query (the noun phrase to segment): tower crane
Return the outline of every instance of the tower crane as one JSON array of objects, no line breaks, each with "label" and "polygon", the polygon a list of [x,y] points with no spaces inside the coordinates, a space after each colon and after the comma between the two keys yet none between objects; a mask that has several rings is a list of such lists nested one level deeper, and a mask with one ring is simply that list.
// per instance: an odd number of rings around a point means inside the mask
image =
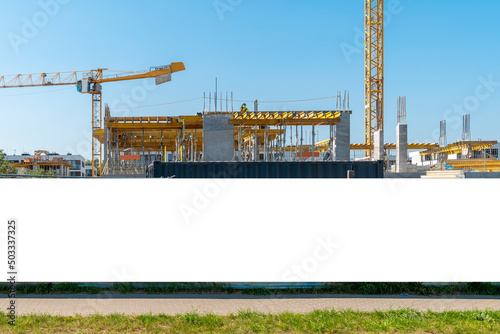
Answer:
[{"label": "tower crane", "polygon": [[[365,145],[373,145],[374,141],[374,132],[384,129],[384,0],[365,0]],[[373,156],[373,150],[366,150],[366,156]]]},{"label": "tower crane", "polygon": [[[21,74],[9,76],[0,75],[0,88],[40,87],[70,85],[75,85],[79,93],[92,95],[92,177],[97,176],[98,168],[102,170],[102,163],[101,144],[95,136],[96,131],[102,128],[102,84],[104,83],[140,79],[155,78],[156,86],[171,81],[171,77],[172,73],[185,70],[185,65],[181,62],[175,62],[165,66],[151,67],[149,71],[137,72],[110,71],[106,68],[95,69],[97,70],[30,74]],[[116,73],[112,75],[105,75],[107,71]],[[97,161],[100,167],[95,166]]]}]

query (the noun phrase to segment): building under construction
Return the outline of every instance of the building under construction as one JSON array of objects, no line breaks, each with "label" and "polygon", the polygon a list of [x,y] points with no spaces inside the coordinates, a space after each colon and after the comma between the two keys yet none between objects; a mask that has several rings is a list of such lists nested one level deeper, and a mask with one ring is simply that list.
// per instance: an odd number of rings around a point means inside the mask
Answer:
[{"label": "building under construction", "polygon": [[[107,107],[104,122],[104,129],[96,134],[103,147],[103,175],[130,174],[144,173],[147,166],[154,161],[169,162],[256,162],[301,161],[350,161],[350,114],[347,92],[337,95],[337,108],[332,110],[292,111],[244,111],[205,111],[192,116],[166,117],[112,117]],[[325,144],[316,142],[317,127],[327,127],[329,135],[328,150],[319,150]],[[311,140],[306,143],[304,131],[310,128]]]},{"label": "building under construction", "polygon": [[66,177],[70,176],[70,171],[74,166],[59,156],[51,158],[49,152],[41,150],[35,151],[35,152],[33,157],[29,156],[24,157],[23,160],[10,164],[17,168],[18,174],[23,175],[35,174],[44,175]]}]

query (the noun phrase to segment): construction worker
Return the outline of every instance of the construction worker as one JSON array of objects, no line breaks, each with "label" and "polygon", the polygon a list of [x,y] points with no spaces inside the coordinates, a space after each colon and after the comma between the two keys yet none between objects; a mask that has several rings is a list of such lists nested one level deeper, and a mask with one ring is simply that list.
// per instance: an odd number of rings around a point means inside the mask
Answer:
[{"label": "construction worker", "polygon": [[246,103],[244,103],[241,107],[239,113],[240,111],[240,114],[244,113],[249,111],[246,105]]}]

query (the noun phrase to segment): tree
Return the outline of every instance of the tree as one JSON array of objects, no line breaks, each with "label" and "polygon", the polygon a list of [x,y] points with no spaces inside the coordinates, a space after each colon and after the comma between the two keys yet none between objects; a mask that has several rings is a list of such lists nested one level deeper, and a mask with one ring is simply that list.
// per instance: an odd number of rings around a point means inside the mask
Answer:
[{"label": "tree", "polygon": [[[94,162],[94,166],[96,173],[97,176],[100,176],[100,166],[99,161],[97,158]],[[92,166],[92,161],[90,160],[86,160],[86,161],[85,165],[88,166]]]},{"label": "tree", "polygon": [[57,174],[53,171],[51,170],[47,170],[40,169],[36,170],[30,171],[29,175],[38,176],[57,176]]},{"label": "tree", "polygon": [[17,174],[17,169],[13,166],[8,163],[8,161],[4,161],[4,159],[6,155],[2,149],[0,149],[0,174]]},{"label": "tree", "polygon": [[94,175],[99,177],[101,175],[100,164],[98,159],[97,158],[94,162],[94,166],[96,175]]}]

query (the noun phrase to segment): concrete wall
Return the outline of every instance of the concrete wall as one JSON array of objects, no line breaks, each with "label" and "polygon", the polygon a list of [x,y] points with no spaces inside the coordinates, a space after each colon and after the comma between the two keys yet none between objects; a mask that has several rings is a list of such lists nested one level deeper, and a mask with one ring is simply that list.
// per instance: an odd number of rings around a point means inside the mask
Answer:
[{"label": "concrete wall", "polygon": [[408,159],[408,140],[407,142],[408,135],[408,131],[407,124],[398,124],[396,128],[396,143],[397,147],[396,152],[396,173],[403,173],[407,171]]},{"label": "concrete wall", "polygon": [[351,142],[350,137],[350,113],[343,113],[341,117],[341,123],[336,125],[336,136],[333,147],[333,157],[335,161],[350,161],[350,146]]},{"label": "concrete wall", "polygon": [[206,162],[225,162],[233,160],[235,148],[234,145],[234,126],[229,123],[233,116],[226,114],[205,114],[203,117],[203,129],[204,133],[203,140],[203,160]]}]

